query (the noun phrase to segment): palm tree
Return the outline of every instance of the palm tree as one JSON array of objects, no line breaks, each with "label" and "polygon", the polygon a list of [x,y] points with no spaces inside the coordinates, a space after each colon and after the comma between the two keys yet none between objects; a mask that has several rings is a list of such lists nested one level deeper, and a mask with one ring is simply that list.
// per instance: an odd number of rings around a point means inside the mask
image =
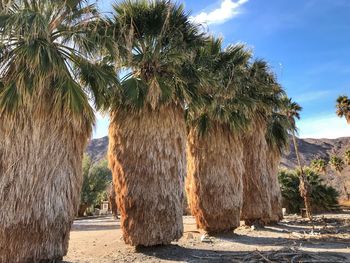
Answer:
[{"label": "palm tree", "polygon": [[298,148],[295,131],[296,130],[296,126],[295,119],[300,119],[300,114],[299,112],[303,109],[300,105],[295,102],[294,102],[289,98],[285,97],[284,102],[283,101],[284,105],[285,114],[288,118],[292,126],[295,127],[292,131],[292,136],[295,152],[297,159],[300,171],[300,183],[299,187],[300,193],[304,200],[306,211],[307,216],[311,221],[312,219],[312,213],[311,200],[310,196],[311,194],[310,190],[310,186],[307,180],[306,176],[304,172],[304,168],[301,160]]},{"label": "palm tree", "polygon": [[339,96],[337,100],[335,101],[337,102],[336,107],[337,108],[336,113],[340,118],[345,117],[345,118],[349,124],[350,122],[350,101],[347,96]]},{"label": "palm tree", "polygon": [[104,65],[98,59],[91,60],[103,42],[107,43],[108,38],[98,36],[99,28],[105,24],[100,18],[94,4],[88,4],[83,1],[30,1],[1,1],[0,18],[0,178],[0,262],[34,262],[55,260],[63,257],[67,251],[70,229],[78,206],[82,179],[82,159],[85,146],[90,136],[94,119],[94,112],[89,103],[89,99],[99,107],[105,100],[102,96],[106,87],[115,82],[112,68]]},{"label": "palm tree", "polygon": [[187,83],[183,74],[183,67],[192,57],[192,51],[202,40],[197,27],[190,23],[189,19],[182,5],[174,4],[166,0],[149,1],[145,0],[138,1],[124,1],[113,6],[114,10],[113,22],[116,41],[121,46],[119,55],[121,59],[116,56],[116,62],[126,69],[127,75],[121,80],[122,88],[118,89],[111,105],[109,136],[109,165],[113,174],[121,217],[121,224],[125,242],[132,245],[138,245],[149,246],[169,243],[180,238],[183,232],[182,213],[183,183],[186,172],[186,125],[184,115],[184,107],[195,93]]},{"label": "palm tree", "polygon": [[312,169],[316,172],[321,173],[326,173],[327,164],[325,160],[323,159],[316,159],[311,161],[311,165],[310,165]]},{"label": "palm tree", "polygon": [[267,152],[267,160],[266,164],[268,171],[268,178],[270,181],[268,190],[270,194],[271,214],[269,220],[265,223],[274,223],[279,221],[283,218],[282,207],[282,198],[280,186],[278,180],[278,170],[282,155],[285,150],[289,148],[289,133],[293,128],[291,125],[287,116],[282,113],[281,105],[278,105],[274,110],[268,121],[267,126],[266,139],[268,147]]},{"label": "palm tree", "polygon": [[350,150],[346,150],[344,154],[344,158],[348,166],[349,164],[350,166]]},{"label": "palm tree", "polygon": [[[249,80],[249,86],[245,90],[248,97],[252,98],[255,102],[252,111],[252,119],[249,131],[243,136],[245,172],[243,178],[244,194],[241,218],[248,225],[257,223],[263,225],[271,222],[271,216],[272,212],[271,203],[271,194],[270,190],[272,181],[269,170],[267,166],[268,161],[269,147],[267,143],[266,136],[269,118],[276,107],[283,91],[276,81],[275,77],[270,70],[266,62],[261,60],[258,60],[250,65],[248,78]],[[279,190],[275,186],[274,190]]]},{"label": "palm tree", "polygon": [[195,68],[204,75],[201,79],[207,80],[201,82],[202,88],[201,93],[204,99],[199,103],[193,103],[189,105],[187,113],[188,128],[187,155],[188,169],[186,181],[186,190],[190,209],[192,214],[196,219],[197,226],[211,233],[228,231],[240,226],[240,212],[242,205],[243,190],[242,177],[244,168],[243,163],[243,145],[239,136],[247,127],[249,118],[248,113],[249,106],[239,94],[242,88],[248,61],[252,54],[242,45],[229,46],[223,51],[222,46],[222,40],[212,38],[205,47],[199,49],[195,61]]},{"label": "palm tree", "polygon": [[340,174],[341,174],[342,170],[343,172],[344,166],[344,162],[341,158],[336,156],[332,156],[330,159],[329,163],[332,169],[333,169]]}]

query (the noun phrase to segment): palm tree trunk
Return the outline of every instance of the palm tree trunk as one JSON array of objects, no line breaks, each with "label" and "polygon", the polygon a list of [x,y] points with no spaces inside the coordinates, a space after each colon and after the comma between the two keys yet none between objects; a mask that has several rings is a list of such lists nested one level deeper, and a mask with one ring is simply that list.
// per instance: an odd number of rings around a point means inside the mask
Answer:
[{"label": "palm tree trunk", "polygon": [[67,253],[69,234],[79,203],[82,180],[82,157],[91,129],[88,125],[71,124],[64,114],[53,114],[50,109],[42,108],[36,111],[30,111],[24,108],[14,116],[10,117],[0,115],[0,246],[0,262],[38,262],[44,260],[51,260],[60,259]]},{"label": "palm tree trunk", "polygon": [[137,114],[123,111],[116,111],[111,114],[111,123],[109,129],[109,150],[108,154],[109,164],[113,174],[113,179],[117,195],[117,200],[121,215],[121,223],[124,239],[127,244],[149,246],[169,243],[180,238],[183,233],[182,208],[183,188],[183,182],[186,171],[186,127],[183,110],[177,106],[171,105],[161,107],[155,110],[146,107]]},{"label": "palm tree trunk", "polygon": [[300,184],[299,189],[301,197],[305,200],[304,201],[307,216],[311,221],[313,217],[312,215],[312,211],[310,193],[310,187],[308,183],[303,169],[303,165],[302,165],[300,156],[296,139],[295,133],[293,130],[292,136],[295,152],[300,169]]},{"label": "palm tree trunk", "polygon": [[271,207],[270,192],[274,190],[271,188],[267,163],[267,152],[268,146],[265,137],[266,125],[262,122],[255,121],[252,129],[253,133],[244,137],[244,158],[245,172],[243,176],[243,205],[241,215],[241,220],[244,220],[247,225],[257,224],[262,225],[270,223]]},{"label": "palm tree trunk", "polygon": [[118,210],[116,197],[115,188],[112,182],[110,185],[110,188],[108,192],[108,198],[110,205],[111,210],[114,217],[115,218],[117,219],[118,217]]},{"label": "palm tree trunk", "polygon": [[269,191],[270,195],[271,210],[271,214],[269,220],[270,221],[266,223],[275,223],[283,219],[282,206],[282,197],[281,192],[280,185],[278,181],[278,176],[277,178],[279,163],[280,165],[281,155],[277,152],[273,151],[273,149],[268,149],[267,152],[267,162],[268,174],[270,182],[269,184],[271,190]]},{"label": "palm tree trunk", "polygon": [[242,179],[242,175],[244,170],[243,159],[243,144],[232,134],[219,125],[217,125],[211,133],[202,137],[198,137],[195,131],[191,130],[188,136],[187,150],[188,162],[188,173],[186,181],[186,189],[188,200],[192,215],[196,218],[197,227],[212,233],[227,231],[232,230],[240,225],[240,212],[242,205],[243,190]]}]

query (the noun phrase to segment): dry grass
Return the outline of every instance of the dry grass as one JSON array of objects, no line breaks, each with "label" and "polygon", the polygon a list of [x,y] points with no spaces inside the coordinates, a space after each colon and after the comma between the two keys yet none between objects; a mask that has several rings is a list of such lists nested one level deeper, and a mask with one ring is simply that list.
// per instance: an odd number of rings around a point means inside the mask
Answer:
[{"label": "dry grass", "polygon": [[209,232],[218,232],[231,230],[239,226],[240,222],[240,210],[242,206],[242,197],[243,192],[242,175],[244,170],[243,159],[243,144],[232,134],[219,125],[217,125],[211,132],[203,137],[198,137],[195,131],[191,130],[188,136],[187,154],[188,162],[188,173],[186,181],[186,190],[191,213],[195,216],[198,227]]},{"label": "dry grass", "polygon": [[81,166],[84,149],[91,132],[88,122],[75,123],[64,113],[53,113],[49,106],[40,108],[34,103],[36,108],[32,109],[23,108],[12,117],[0,116],[0,216],[0,262],[36,262],[42,260],[62,258],[66,253],[69,237],[69,233],[78,205],[82,180]]},{"label": "dry grass", "polygon": [[186,170],[186,128],[183,110],[175,106],[162,106],[155,110],[146,107],[138,114],[119,111],[112,113],[109,131],[109,148],[108,157],[118,198],[117,200],[121,215],[121,223],[124,239],[127,244],[149,246],[161,244],[168,244],[172,241],[180,238],[183,232],[182,215],[183,183]]}]

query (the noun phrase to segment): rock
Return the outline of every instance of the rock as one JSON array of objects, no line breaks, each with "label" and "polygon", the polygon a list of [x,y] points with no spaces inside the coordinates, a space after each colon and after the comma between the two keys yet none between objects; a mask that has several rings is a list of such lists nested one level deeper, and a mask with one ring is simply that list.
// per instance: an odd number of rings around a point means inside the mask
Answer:
[{"label": "rock", "polygon": [[204,233],[201,237],[201,242],[206,243],[211,243],[212,241],[207,233],[205,235]]},{"label": "rock", "polygon": [[192,233],[188,233],[187,236],[187,240],[194,239],[194,237]]}]

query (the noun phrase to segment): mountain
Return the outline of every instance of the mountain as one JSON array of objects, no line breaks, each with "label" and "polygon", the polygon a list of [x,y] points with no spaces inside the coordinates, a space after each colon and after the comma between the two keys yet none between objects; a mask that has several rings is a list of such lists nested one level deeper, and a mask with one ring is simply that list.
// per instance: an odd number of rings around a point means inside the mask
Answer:
[{"label": "mountain", "polygon": [[90,140],[89,144],[88,144],[86,152],[94,162],[96,162],[102,159],[106,158],[107,151],[108,147],[108,136],[105,137],[97,139],[94,139]]},{"label": "mountain", "polygon": [[[342,137],[344,138],[332,139],[296,139],[299,147],[300,154],[303,164],[308,166],[313,159],[321,158],[328,161],[332,155],[336,155],[342,157],[346,150],[350,149],[350,137]],[[346,166],[340,175],[334,172],[332,169],[328,168],[326,174],[322,176],[326,183],[331,185],[337,189],[344,198],[347,191],[350,193],[350,166]],[[94,162],[96,162],[106,157],[108,145],[108,137],[103,137],[103,138],[91,140],[87,148],[87,152]],[[294,169],[297,165],[297,161],[294,149],[291,142],[290,151],[284,155],[281,161],[281,168]]]}]

